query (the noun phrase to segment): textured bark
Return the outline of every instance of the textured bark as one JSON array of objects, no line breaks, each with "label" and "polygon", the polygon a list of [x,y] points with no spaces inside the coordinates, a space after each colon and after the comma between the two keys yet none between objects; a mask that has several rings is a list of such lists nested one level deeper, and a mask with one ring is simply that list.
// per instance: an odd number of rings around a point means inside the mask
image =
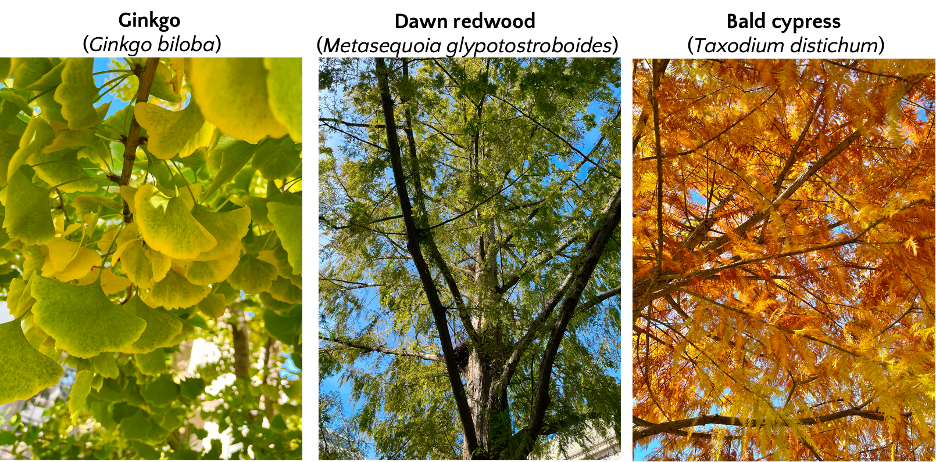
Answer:
[{"label": "textured bark", "polygon": [[[505,347],[499,328],[493,328],[488,330],[479,332],[482,342],[473,349],[469,358],[466,374],[466,390],[472,418],[477,434],[479,447],[492,459],[503,458],[505,447],[509,442],[511,426],[510,411],[506,387],[497,387],[496,380],[503,368]],[[470,453],[464,452],[464,459],[470,459]]]},{"label": "textured bark", "polygon": [[232,344],[234,351],[234,365],[235,375],[237,379],[246,379],[249,377],[250,357],[249,330],[245,319],[243,313],[232,306],[228,308],[234,316],[231,321],[232,337]]}]

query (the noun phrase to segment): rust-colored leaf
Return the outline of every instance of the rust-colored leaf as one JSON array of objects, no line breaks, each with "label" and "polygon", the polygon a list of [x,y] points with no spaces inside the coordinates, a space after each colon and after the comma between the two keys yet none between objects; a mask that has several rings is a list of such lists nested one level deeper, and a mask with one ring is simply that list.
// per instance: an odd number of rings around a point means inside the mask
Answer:
[{"label": "rust-colored leaf", "polygon": [[635,135],[633,161],[634,443],[652,448],[651,459],[930,459],[934,457],[934,247],[934,73],[932,61],[778,60],[738,61],[635,61],[633,122]]}]

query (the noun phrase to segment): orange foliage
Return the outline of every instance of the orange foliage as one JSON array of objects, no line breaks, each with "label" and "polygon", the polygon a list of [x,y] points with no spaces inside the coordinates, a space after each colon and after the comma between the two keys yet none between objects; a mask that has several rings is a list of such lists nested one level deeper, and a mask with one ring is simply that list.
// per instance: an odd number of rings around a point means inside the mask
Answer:
[{"label": "orange foliage", "polygon": [[657,444],[652,456],[664,459],[934,459],[934,61],[837,60],[657,61],[634,62],[633,257],[634,442],[639,445]]}]

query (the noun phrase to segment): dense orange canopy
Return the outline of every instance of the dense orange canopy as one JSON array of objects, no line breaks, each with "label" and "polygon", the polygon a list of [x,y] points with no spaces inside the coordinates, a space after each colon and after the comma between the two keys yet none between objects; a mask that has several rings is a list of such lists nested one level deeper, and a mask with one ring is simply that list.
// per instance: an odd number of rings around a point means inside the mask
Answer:
[{"label": "dense orange canopy", "polygon": [[665,459],[932,459],[934,455],[934,181],[934,61],[835,60],[655,61],[634,62],[633,267],[634,442],[654,447],[652,456]]}]

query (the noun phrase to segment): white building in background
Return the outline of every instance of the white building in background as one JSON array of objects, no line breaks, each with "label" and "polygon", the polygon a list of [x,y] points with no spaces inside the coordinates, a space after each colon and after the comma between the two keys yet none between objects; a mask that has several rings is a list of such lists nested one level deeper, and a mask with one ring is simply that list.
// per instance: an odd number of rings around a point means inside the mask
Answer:
[{"label": "white building in background", "polygon": [[621,446],[620,442],[612,429],[607,429],[603,432],[598,431],[589,423],[585,435],[584,445],[574,441],[565,446],[564,451],[561,451],[556,441],[552,441],[545,459],[578,460],[584,459],[593,460],[608,460],[621,458]]},{"label": "white building in background", "polygon": [[[73,385],[77,370],[70,366],[63,365],[65,373],[56,385],[47,388],[30,398],[0,405],[0,431],[8,430],[12,427],[9,423],[13,416],[18,414],[22,422],[27,426],[34,426],[46,421],[49,417],[43,416],[44,411],[54,405],[57,400],[67,400],[68,393]],[[10,460],[14,458],[12,454],[13,446],[0,446],[0,460]],[[24,456],[32,456],[28,452]]]}]

